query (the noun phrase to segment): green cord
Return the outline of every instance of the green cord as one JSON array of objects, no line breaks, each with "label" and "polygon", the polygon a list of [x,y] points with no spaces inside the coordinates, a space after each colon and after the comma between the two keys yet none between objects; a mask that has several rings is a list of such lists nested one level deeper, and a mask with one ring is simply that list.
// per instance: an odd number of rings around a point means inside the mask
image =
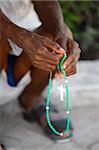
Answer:
[{"label": "green cord", "polygon": [[[65,101],[66,111],[67,116],[66,121],[67,119],[66,124],[66,129],[62,132],[57,131],[53,126],[51,123],[51,121],[49,115],[49,109],[50,101],[51,93],[52,79],[52,72],[50,72],[50,76],[48,84],[48,90],[46,102],[46,117],[47,123],[52,131],[57,135],[62,136],[66,135],[68,133],[70,126],[70,120],[69,109],[69,105],[68,90],[68,86],[66,81],[66,95]],[[65,56],[63,56],[61,61],[59,65],[58,67],[57,65],[57,69],[61,71],[65,79],[67,81],[66,73],[65,72],[62,67],[63,63],[67,56],[65,52],[64,55]]]}]

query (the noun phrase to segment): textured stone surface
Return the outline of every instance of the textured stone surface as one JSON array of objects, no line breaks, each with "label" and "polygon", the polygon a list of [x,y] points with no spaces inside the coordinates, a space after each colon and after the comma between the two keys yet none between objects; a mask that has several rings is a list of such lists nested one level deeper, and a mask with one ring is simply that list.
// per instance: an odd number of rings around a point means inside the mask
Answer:
[{"label": "textured stone surface", "polygon": [[[35,121],[32,123],[28,123],[23,120],[21,113],[22,111],[18,105],[17,100],[16,101],[14,97],[12,102],[9,99],[9,103],[2,105],[0,105],[0,142],[4,143],[7,146],[8,150],[47,150],[45,149],[52,150],[83,150],[98,150],[99,148],[99,76],[98,78],[99,72],[99,61],[95,61],[91,62],[80,62],[78,67],[79,71],[78,75],[75,76],[70,79],[70,89],[71,109],[71,113],[72,123],[74,127],[74,136],[72,141],[67,143],[60,143],[62,144],[57,143],[57,144],[52,142],[49,138],[45,136],[41,128]],[[63,110],[64,106],[63,104],[62,104],[60,109]],[[5,102],[7,101],[4,98]],[[59,107],[58,102],[57,105]]]},{"label": "textured stone surface", "polygon": [[[14,148],[14,150],[39,150],[47,150],[45,149],[51,150],[49,149],[56,150],[56,149],[63,150],[67,149],[74,150],[98,150],[99,146],[99,106],[90,106],[78,107],[72,108],[72,115],[71,115],[73,126],[74,124],[74,136],[72,141],[68,143],[55,144],[45,136],[42,130],[38,125],[36,122],[32,123],[28,123],[23,120],[20,113],[18,113],[12,114],[11,109],[10,103],[8,107],[7,104],[6,107],[1,108],[0,113],[1,114],[0,118],[0,141],[4,143],[5,143],[6,146],[10,148]],[[8,108],[9,106],[10,108],[10,112]]]}]

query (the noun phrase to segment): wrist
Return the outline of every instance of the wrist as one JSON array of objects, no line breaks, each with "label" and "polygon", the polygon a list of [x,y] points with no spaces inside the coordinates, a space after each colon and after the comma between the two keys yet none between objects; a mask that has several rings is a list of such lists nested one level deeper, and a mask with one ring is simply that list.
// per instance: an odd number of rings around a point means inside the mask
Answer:
[{"label": "wrist", "polygon": [[58,26],[54,28],[52,25],[50,29],[49,27],[48,30],[46,26],[45,29],[45,30],[51,34],[53,38],[54,38],[59,35],[63,35],[64,37],[64,28],[61,24],[61,26],[58,25]]},{"label": "wrist", "polygon": [[43,25],[41,26],[34,31],[32,32],[37,34],[40,35],[47,37],[51,40],[54,40],[53,35],[45,29],[45,27]]}]

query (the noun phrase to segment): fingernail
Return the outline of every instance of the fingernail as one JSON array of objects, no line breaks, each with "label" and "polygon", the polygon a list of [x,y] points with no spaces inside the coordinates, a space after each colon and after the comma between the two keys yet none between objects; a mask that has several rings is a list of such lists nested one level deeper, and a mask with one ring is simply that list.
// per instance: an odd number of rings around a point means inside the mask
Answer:
[{"label": "fingernail", "polygon": [[60,78],[63,78],[63,74],[62,75],[61,73]]},{"label": "fingernail", "polygon": [[67,64],[63,64],[62,68],[65,69],[69,66]]},{"label": "fingernail", "polygon": [[68,66],[64,65],[62,67],[63,69],[67,69],[65,68]]},{"label": "fingernail", "polygon": [[59,75],[56,73],[55,76],[56,79],[60,79]]},{"label": "fingernail", "polygon": [[57,73],[55,73],[55,77],[57,77]]},{"label": "fingernail", "polygon": [[65,51],[61,46],[59,49],[64,52],[65,52]]},{"label": "fingernail", "polygon": [[59,75],[57,75],[56,78],[58,81],[60,79]]},{"label": "fingernail", "polygon": [[65,74],[68,76],[72,75],[68,73],[69,74]]}]

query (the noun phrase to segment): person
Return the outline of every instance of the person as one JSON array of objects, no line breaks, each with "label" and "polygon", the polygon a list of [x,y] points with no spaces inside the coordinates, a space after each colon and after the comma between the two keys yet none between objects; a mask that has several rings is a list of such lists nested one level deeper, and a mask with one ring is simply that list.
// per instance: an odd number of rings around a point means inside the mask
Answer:
[{"label": "person", "polygon": [[[59,63],[65,51],[69,57],[64,61],[63,68],[68,76],[76,73],[76,66],[80,55],[80,51],[79,44],[74,41],[71,31],[68,28],[64,23],[63,17],[61,11],[60,6],[58,1],[31,1],[27,0],[15,1],[10,0],[8,1],[2,1],[0,5],[1,8],[0,13],[1,30],[1,34],[0,59],[0,70],[5,70],[7,74],[7,79],[9,86],[16,87],[25,75],[30,74],[31,80],[29,84],[25,88],[21,95],[19,96],[19,100],[22,107],[23,107],[27,110],[31,108],[29,112],[30,115],[33,114],[44,130],[47,135],[55,141],[60,140],[66,140],[72,137],[72,128],[71,126],[67,136],[60,137],[54,134],[49,128],[46,121],[45,116],[45,99],[41,95],[42,92],[47,85],[49,76],[49,71],[53,71],[53,78],[55,77],[62,78],[63,76],[61,72],[57,71],[56,67]],[[55,118],[53,122],[58,129],[63,130],[64,127],[65,119],[58,119],[58,113],[57,109],[52,106],[50,107],[55,114]]]},{"label": "person", "polygon": [[5,145],[0,144],[0,150],[6,150],[4,146]]},{"label": "person", "polygon": [[0,146],[0,150],[2,150],[1,144]]},{"label": "person", "polygon": [[0,150],[2,150],[1,144],[0,146]]}]

